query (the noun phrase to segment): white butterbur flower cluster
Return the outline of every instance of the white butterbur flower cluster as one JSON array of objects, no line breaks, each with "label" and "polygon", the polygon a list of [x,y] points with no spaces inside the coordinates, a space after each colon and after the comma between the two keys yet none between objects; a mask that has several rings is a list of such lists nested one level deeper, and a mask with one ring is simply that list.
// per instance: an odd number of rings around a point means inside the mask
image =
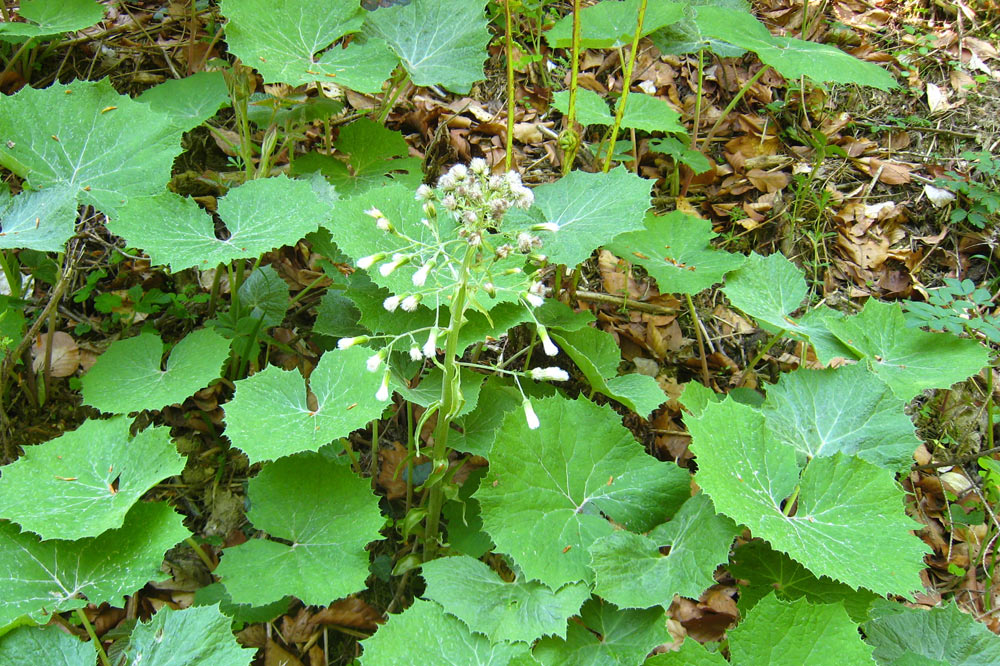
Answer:
[{"label": "white butterbur flower cluster", "polygon": [[[538,273],[523,275],[528,264],[543,265],[546,257],[539,252],[546,233],[557,233],[560,227],[554,223],[535,224],[507,233],[503,230],[504,217],[512,208],[530,209],[535,197],[516,171],[494,174],[485,159],[475,158],[468,165],[456,164],[438,179],[436,186],[420,185],[414,195],[423,216],[416,225],[416,219],[393,219],[374,206],[365,211],[377,229],[389,237],[380,246],[387,249],[359,258],[356,266],[387,278],[404,268],[413,288],[401,288],[398,280],[392,281],[397,291],[384,299],[381,306],[389,312],[414,312],[425,302],[433,310],[451,302],[460,275],[470,293],[467,298],[474,299],[476,291],[492,299],[518,300],[534,317],[533,310],[545,303],[546,290]],[[448,325],[417,329],[382,341],[384,346],[366,361],[369,372],[384,372],[375,397],[381,402],[390,399],[389,356],[394,351],[406,351],[413,362],[432,358],[438,365],[438,338],[455,332],[452,327],[462,325],[453,321]],[[514,374],[537,381],[568,382],[568,372],[557,367],[542,367]],[[544,353],[551,358],[560,352],[543,325],[534,321]],[[530,428],[539,428],[539,422],[529,400],[524,396],[524,413]],[[338,340],[340,350],[371,341],[368,335]],[[456,251],[456,243],[467,242],[466,250]],[[444,363],[457,362],[452,357]]]},{"label": "white butterbur flower cluster", "polygon": [[[534,200],[533,192],[522,184],[520,175],[513,170],[503,175],[490,175],[490,167],[483,158],[474,158],[467,167],[462,164],[456,164],[438,180],[438,188],[443,194],[440,200],[442,206],[454,215],[464,226],[462,235],[474,244],[481,242],[483,232],[499,229],[503,217],[510,208],[530,208]],[[418,199],[433,203],[434,192],[418,191]]]}]

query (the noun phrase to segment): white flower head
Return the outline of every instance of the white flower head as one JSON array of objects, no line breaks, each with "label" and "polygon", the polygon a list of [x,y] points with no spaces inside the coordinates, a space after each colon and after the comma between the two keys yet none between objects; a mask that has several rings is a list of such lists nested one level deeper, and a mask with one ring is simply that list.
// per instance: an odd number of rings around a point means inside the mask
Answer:
[{"label": "white flower head", "polygon": [[404,311],[411,312],[415,311],[422,297],[420,294],[412,294],[403,299],[400,306]]},{"label": "white flower head", "polygon": [[537,330],[542,343],[543,349],[546,355],[551,356],[555,356],[559,353],[559,349],[552,341],[545,326],[538,325]]},{"label": "white flower head", "polygon": [[525,292],[523,295],[524,300],[525,300],[533,307],[541,307],[544,303],[544,299],[540,296],[536,294],[529,292]]},{"label": "white flower head", "polygon": [[529,399],[525,398],[522,403],[528,428],[533,430],[539,428],[540,423],[538,418]]},{"label": "white flower head", "polygon": [[387,256],[383,253],[377,253],[363,257],[357,261],[357,267],[366,270],[369,268],[375,263],[382,260]]},{"label": "white flower head", "polygon": [[397,295],[393,295],[388,297],[383,301],[383,308],[389,312],[393,312],[399,307],[401,298]]},{"label": "white flower head", "polygon": [[458,163],[451,167],[448,173],[450,174],[455,181],[461,181],[465,179],[468,174],[468,169],[464,164]]},{"label": "white flower head", "polygon": [[422,360],[423,356],[422,352],[419,346],[415,343],[410,347],[409,354],[412,361],[418,361]]},{"label": "white flower head", "polygon": [[475,175],[483,175],[487,173],[489,169],[489,167],[485,159],[476,157],[470,161],[469,168]]},{"label": "white flower head", "polygon": [[530,252],[536,245],[538,241],[537,237],[525,232],[519,232],[516,239],[519,252],[526,254]]},{"label": "white flower head", "polygon": [[455,189],[456,185],[455,179],[450,172],[445,174],[439,178],[437,186],[444,191],[449,192]]},{"label": "white flower head", "polygon": [[547,367],[545,368],[532,368],[529,373],[532,379],[538,381],[569,381],[569,374],[564,369],[557,367]]},{"label": "white flower head", "polygon": [[409,262],[410,258],[409,256],[402,255],[397,253],[393,255],[392,261],[380,265],[379,272],[384,278],[389,275],[401,266]]},{"label": "white flower head", "polygon": [[442,200],[442,205],[449,211],[454,211],[458,208],[458,204],[454,194],[447,194]]},{"label": "white flower head", "polygon": [[391,232],[393,229],[393,227],[386,217],[380,217],[376,219],[376,224],[377,228],[383,231],[387,232]]},{"label": "white flower head", "polygon": [[338,349],[346,349],[355,345],[369,341],[369,336],[356,336],[354,337],[342,338],[337,341]]},{"label": "white flower head", "polygon": [[367,359],[366,365],[368,372],[375,372],[381,365],[386,355],[385,349],[382,349]]},{"label": "white flower head", "polygon": [[437,338],[439,333],[438,329],[435,327],[430,330],[428,339],[422,348],[423,355],[427,358],[432,358],[436,356],[436,350]]},{"label": "white flower head", "polygon": [[554,233],[558,232],[560,228],[558,224],[554,222],[547,222],[531,226],[533,231],[546,231]]},{"label": "white flower head", "polygon": [[425,184],[421,184],[416,190],[415,199],[419,201],[430,201],[433,197],[433,190],[429,186]]},{"label": "white flower head", "polygon": [[386,402],[389,398],[389,384],[390,374],[388,370],[384,374],[380,385],[375,395],[376,399],[381,402]]},{"label": "white flower head", "polygon": [[365,211],[366,214],[376,219],[384,217],[380,210],[374,207],[373,207]]},{"label": "white flower head", "polygon": [[425,284],[430,271],[432,270],[435,264],[434,260],[430,260],[422,265],[412,276],[412,283],[419,288]]}]

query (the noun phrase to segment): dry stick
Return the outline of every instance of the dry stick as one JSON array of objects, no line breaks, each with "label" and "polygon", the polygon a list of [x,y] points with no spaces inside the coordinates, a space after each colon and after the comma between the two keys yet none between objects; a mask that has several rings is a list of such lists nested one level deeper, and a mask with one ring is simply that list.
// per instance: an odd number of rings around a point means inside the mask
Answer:
[{"label": "dry stick", "polygon": [[507,134],[505,144],[505,170],[510,171],[512,166],[514,122],[516,107],[513,63],[512,58],[513,50],[512,27],[512,14],[510,6],[510,0],[504,0],[505,28],[506,69],[507,81]]},{"label": "dry stick", "polygon": [[610,170],[611,163],[618,132],[620,129],[632,80],[632,75],[638,51],[638,44],[642,30],[648,0],[642,0],[638,12],[636,31],[633,38],[630,55],[626,65],[623,83],[622,95],[616,108],[614,124],[612,130],[602,171],[606,173]]},{"label": "dry stick", "polygon": [[678,311],[673,308],[629,300],[621,297],[603,293],[581,290],[576,290],[574,296],[577,300],[614,305],[620,308],[624,306],[628,309],[651,314],[662,315],[675,315]]}]

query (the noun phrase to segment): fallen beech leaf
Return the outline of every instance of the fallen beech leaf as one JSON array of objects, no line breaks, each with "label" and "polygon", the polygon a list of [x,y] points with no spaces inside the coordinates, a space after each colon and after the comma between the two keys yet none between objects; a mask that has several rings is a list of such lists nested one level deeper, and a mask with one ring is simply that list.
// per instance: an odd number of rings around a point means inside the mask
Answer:
[{"label": "fallen beech leaf", "polygon": [[932,83],[926,83],[926,91],[928,106],[932,114],[941,113],[950,109],[952,105],[948,100],[947,93],[938,86]]},{"label": "fallen beech leaf", "polygon": [[940,208],[955,200],[955,195],[950,191],[946,189],[936,187],[929,184],[924,184],[924,193],[929,201],[936,207]]},{"label": "fallen beech leaf", "polygon": [[[80,358],[80,351],[74,339],[69,334],[62,331],[56,331],[52,337],[52,350],[50,364],[50,376],[55,377],[66,377],[75,373],[79,366]],[[45,360],[48,337],[48,333],[42,333],[32,346],[33,369],[36,373],[42,370]]]}]

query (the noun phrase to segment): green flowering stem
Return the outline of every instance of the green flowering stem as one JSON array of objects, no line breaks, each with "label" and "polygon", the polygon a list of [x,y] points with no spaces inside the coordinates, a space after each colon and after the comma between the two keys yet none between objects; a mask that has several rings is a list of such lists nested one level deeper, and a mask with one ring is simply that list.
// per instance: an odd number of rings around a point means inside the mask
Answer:
[{"label": "green flowering stem", "polygon": [[[434,442],[432,452],[432,477],[442,464],[447,466],[447,441],[452,419],[459,410],[463,401],[459,380],[459,337],[468,296],[470,272],[478,254],[478,247],[470,243],[460,270],[459,282],[456,286],[450,310],[450,319],[445,347],[444,374],[438,419],[434,432]],[[434,558],[437,552],[440,517],[444,496],[442,483],[438,481],[429,487],[426,526],[424,538],[423,560],[428,561]]]},{"label": "green flowering stem", "polygon": [[648,0],[642,0],[638,13],[636,30],[631,47],[631,50],[624,74],[622,94],[616,107],[614,124],[611,131],[609,144],[602,169],[606,174],[610,169],[611,163],[617,137],[624,113],[631,84],[633,71],[637,55],[639,38],[641,33]]}]

